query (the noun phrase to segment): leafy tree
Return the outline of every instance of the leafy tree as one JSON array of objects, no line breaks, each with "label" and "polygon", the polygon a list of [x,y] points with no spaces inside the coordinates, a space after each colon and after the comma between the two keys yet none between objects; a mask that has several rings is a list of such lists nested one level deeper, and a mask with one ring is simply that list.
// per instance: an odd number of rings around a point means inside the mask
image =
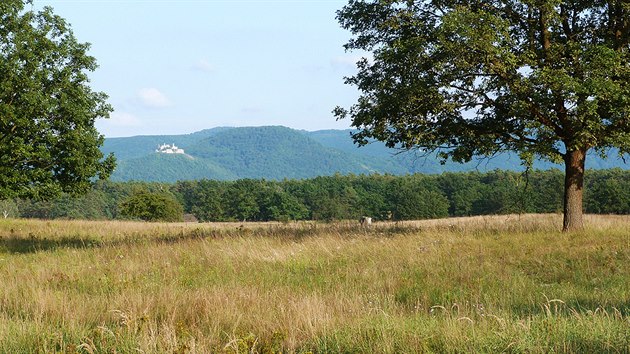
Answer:
[{"label": "leafy tree", "polygon": [[589,171],[586,182],[588,189],[585,199],[587,212],[605,214],[630,214],[630,180],[627,173],[623,171],[619,169],[612,169],[604,171]]},{"label": "leafy tree", "polygon": [[526,187],[526,183],[520,174],[513,172],[497,170],[484,174],[481,179],[482,185],[475,201],[473,202],[472,211],[474,215],[521,213],[526,212],[531,202],[530,192]]},{"label": "leafy tree", "polygon": [[449,201],[426,177],[418,175],[401,177],[392,183],[392,189],[390,199],[394,220],[410,220],[419,219],[442,218],[448,216]]},{"label": "leafy tree", "polygon": [[18,205],[15,200],[0,200],[0,218],[10,218],[8,217],[14,218],[18,216],[19,216],[19,209]]},{"label": "leafy tree", "polygon": [[218,181],[204,179],[199,181],[189,181],[179,182],[174,186],[174,190],[181,196],[185,211],[192,214],[200,221],[222,221],[224,218],[224,206],[222,200],[222,194],[227,183]]},{"label": "leafy tree", "polygon": [[259,202],[261,213],[261,219],[265,221],[270,221],[270,220],[286,222],[292,220],[300,220],[305,219],[308,215],[308,211],[305,205],[296,197],[286,192],[277,184],[274,184],[264,189],[259,198]]},{"label": "leafy tree", "polygon": [[438,182],[441,190],[450,202],[449,211],[449,215],[454,216],[468,216],[473,215],[473,203],[478,200],[481,192],[482,185],[480,181],[480,174],[472,172],[470,173],[445,173],[438,177]]},{"label": "leafy tree", "polygon": [[24,4],[33,1],[3,0],[0,4],[0,198],[23,197],[48,198],[63,192],[83,192],[88,191],[94,177],[106,178],[114,168],[114,159],[112,155],[104,159],[99,147],[103,144],[103,138],[94,127],[95,119],[108,117],[112,109],[106,102],[106,94],[91,91],[86,72],[96,70],[96,60],[87,54],[90,45],[77,41],[67,22],[47,8],[39,12],[24,9]]},{"label": "leafy tree", "polygon": [[174,197],[168,194],[156,192],[149,192],[143,191],[134,194],[125,200],[120,205],[120,214],[125,217],[134,219],[138,219],[146,221],[183,221],[183,207]]},{"label": "leafy tree", "polygon": [[630,152],[630,3],[622,0],[601,1],[521,0],[424,0],[353,0],[336,14],[340,24],[355,35],[344,48],[372,52],[373,60],[364,59],[358,62],[358,73],[345,82],[357,86],[363,94],[350,109],[337,107],[334,112],[338,118],[351,117],[353,126],[359,129],[353,136],[356,143],[365,144],[372,138],[385,141],[388,146],[440,152],[441,157],[461,162],[470,160],[475,155],[488,155],[507,150],[518,151],[527,163],[537,156],[565,164],[563,231],[583,228],[582,214],[584,166],[587,151],[594,149],[603,154],[608,148],[617,147],[622,154]]},{"label": "leafy tree", "polygon": [[257,200],[257,195],[262,186],[263,182],[251,179],[241,179],[230,184],[223,196],[224,207],[229,218],[243,221],[252,220],[258,220],[260,209]]},{"label": "leafy tree", "polygon": [[101,219],[111,219],[112,217],[107,203],[106,196],[103,192],[93,189],[84,195],[80,196],[68,194],[65,193],[57,198],[49,200],[37,200],[23,201],[20,206],[21,216],[29,218],[54,219],[62,218],[67,219],[86,219],[90,220]]},{"label": "leafy tree", "polygon": [[355,209],[358,199],[358,195],[356,191],[349,182],[348,179],[336,173],[334,176],[323,176],[317,177],[308,181],[308,194],[306,198],[306,203],[311,211],[311,218],[314,220],[327,220],[325,221],[355,219],[360,216],[359,212]]},{"label": "leafy tree", "polygon": [[353,177],[352,182],[353,187],[356,191],[357,195],[357,199],[355,207],[359,215],[364,216],[374,217],[381,220],[387,220],[393,217],[391,207],[387,201],[388,192],[391,188],[392,180],[397,177],[389,175],[383,175],[373,174],[371,175],[364,175]]},{"label": "leafy tree", "polygon": [[536,171],[530,174],[527,189],[529,196],[531,207],[531,212],[542,213],[556,213],[562,211],[563,207],[562,203],[563,197],[563,180],[562,171],[555,169],[544,171]]}]

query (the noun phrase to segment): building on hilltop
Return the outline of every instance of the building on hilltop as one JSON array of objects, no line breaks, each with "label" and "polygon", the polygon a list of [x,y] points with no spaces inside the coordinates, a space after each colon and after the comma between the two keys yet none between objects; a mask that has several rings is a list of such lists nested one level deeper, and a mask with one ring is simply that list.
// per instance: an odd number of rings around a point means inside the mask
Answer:
[{"label": "building on hilltop", "polygon": [[172,154],[185,154],[184,150],[180,148],[178,148],[174,143],[172,144],[165,144],[159,145],[157,149],[155,151],[159,153]]}]

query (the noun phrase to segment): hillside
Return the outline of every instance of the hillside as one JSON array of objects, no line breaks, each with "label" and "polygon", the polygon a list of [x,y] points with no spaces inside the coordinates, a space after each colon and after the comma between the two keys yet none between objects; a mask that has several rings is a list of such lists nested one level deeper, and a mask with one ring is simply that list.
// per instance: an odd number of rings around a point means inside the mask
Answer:
[{"label": "hillside", "polygon": [[162,182],[172,182],[180,180],[193,180],[206,178],[220,180],[230,180],[238,178],[233,173],[207,160],[192,157],[185,155],[173,155],[161,154],[153,152],[147,156],[119,161],[115,172],[111,179],[121,181],[136,180]]},{"label": "hillside", "polygon": [[[115,181],[142,180],[147,181],[173,182],[179,180],[208,178],[213,179],[264,178],[269,179],[304,178],[337,173],[353,173],[357,174],[372,173],[407,173],[405,169],[395,162],[386,158],[374,159],[358,154],[351,154],[326,146],[296,130],[277,126],[267,127],[216,128],[185,135],[143,136],[107,139],[103,149],[105,153],[113,152],[118,160],[118,165],[111,179]],[[173,143],[185,150],[189,158],[178,155],[155,154],[156,147],[164,143]]]},{"label": "hillside", "polygon": [[261,178],[272,179],[295,178],[305,178],[317,175],[330,175],[336,172],[353,173],[365,173],[376,172],[373,166],[362,164],[359,160],[340,151],[326,147],[294,130],[283,127],[262,127],[250,128],[235,128],[212,136],[201,141],[189,149],[188,153],[194,156],[212,161],[227,168],[240,178]]},{"label": "hillside", "polygon": [[158,145],[167,143],[171,144],[175,144],[185,149],[195,144],[201,140],[230,129],[232,128],[219,127],[219,128],[208,129],[189,134],[179,135],[166,135],[140,136],[116,138],[107,138],[101,150],[105,154],[114,153],[119,161],[145,157],[155,152]]},{"label": "hillside", "polygon": [[[506,170],[522,170],[521,161],[516,153],[504,153],[491,158],[477,158],[470,162],[462,164],[450,162],[442,165],[436,154],[425,154],[410,152],[401,152],[395,149],[388,149],[383,142],[374,141],[367,145],[360,147],[354,144],[350,136],[352,130],[321,130],[312,132],[302,131],[302,133],[328,147],[336,149],[345,153],[379,159],[385,159],[396,164],[410,173],[433,173],[474,171],[485,172],[497,169]],[[589,153],[586,163],[588,169],[630,168],[630,164],[626,164],[619,156],[617,149],[611,149],[608,153],[608,158],[604,159],[593,152]],[[537,160],[534,164],[534,168],[540,169],[561,168],[564,166],[545,161]]]},{"label": "hillside", "polygon": [[[207,178],[225,180],[248,178],[282,179],[287,178],[306,178],[337,173],[345,174],[386,173],[390,174],[459,172],[464,171],[523,170],[517,154],[502,154],[490,159],[477,159],[465,164],[449,162],[442,165],[436,155],[409,152],[401,153],[397,150],[387,148],[382,142],[376,142],[357,148],[350,136],[351,130],[324,130],[312,132],[295,130],[279,126],[233,128],[223,127],[204,130],[195,133],[182,135],[141,136],[106,139],[103,149],[104,153],[114,152],[118,160],[118,166],[111,179],[117,181],[139,180],[169,182],[180,180]],[[612,151],[606,160],[592,153],[587,160],[587,168],[598,169],[620,167],[625,169],[629,167]],[[175,144],[185,150],[189,157],[154,153],[157,146],[164,143]],[[563,168],[548,162],[536,161],[535,169]]]}]

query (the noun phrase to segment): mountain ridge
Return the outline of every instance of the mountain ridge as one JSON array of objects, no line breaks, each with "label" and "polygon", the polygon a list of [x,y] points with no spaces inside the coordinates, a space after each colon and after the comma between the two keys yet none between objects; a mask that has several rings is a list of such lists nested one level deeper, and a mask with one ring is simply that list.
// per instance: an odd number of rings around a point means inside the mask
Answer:
[{"label": "mountain ridge", "polygon": [[[106,154],[114,153],[118,160],[118,165],[111,178],[115,181],[128,181],[132,180],[164,182],[174,182],[178,180],[203,179],[231,180],[244,178],[277,180],[310,178],[323,175],[342,174],[364,174],[375,173],[400,175],[404,174],[478,171],[482,172],[496,169],[511,170],[524,170],[520,160],[515,153],[504,153],[488,159],[476,159],[463,165],[449,161],[442,165],[435,154],[425,154],[401,153],[397,150],[388,148],[381,142],[376,141],[362,147],[355,146],[350,136],[352,129],[336,130],[332,129],[313,131],[298,130],[280,126],[264,126],[260,127],[218,127],[180,135],[146,135],[122,138],[107,138],[101,150]],[[587,161],[587,167],[598,169],[620,167],[626,169],[630,166],[613,157],[604,160],[592,154]],[[183,149],[191,158],[185,158],[178,154],[164,154],[155,152],[160,144],[174,144]],[[534,167],[539,169],[560,168],[564,167],[544,161],[536,161]]]}]

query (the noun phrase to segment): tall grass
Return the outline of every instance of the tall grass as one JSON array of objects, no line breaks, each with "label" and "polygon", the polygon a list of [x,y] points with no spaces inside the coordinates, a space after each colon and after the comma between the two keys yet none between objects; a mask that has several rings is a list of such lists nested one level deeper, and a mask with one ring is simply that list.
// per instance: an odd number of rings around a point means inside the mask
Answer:
[{"label": "tall grass", "polygon": [[525,215],[377,224],[365,229],[352,222],[329,224],[307,223],[279,224],[169,224],[11,220],[0,221],[0,352],[148,352],[384,352],[595,352],[630,353],[630,217],[589,216],[585,232],[560,234],[561,219],[556,215]]}]

